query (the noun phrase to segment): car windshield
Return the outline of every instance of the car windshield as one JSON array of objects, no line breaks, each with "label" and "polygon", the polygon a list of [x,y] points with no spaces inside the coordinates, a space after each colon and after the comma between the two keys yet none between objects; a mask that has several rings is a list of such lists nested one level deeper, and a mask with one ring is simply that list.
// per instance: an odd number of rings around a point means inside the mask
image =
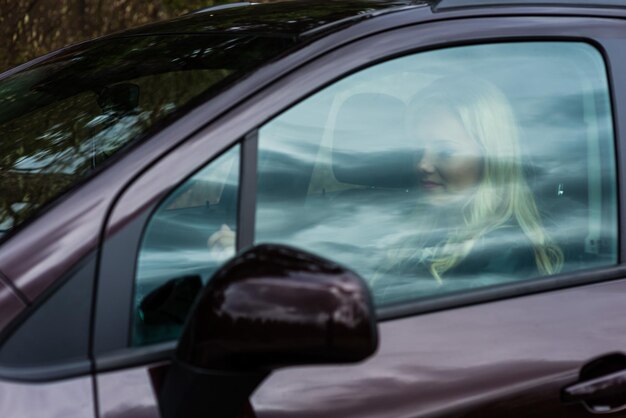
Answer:
[{"label": "car windshield", "polygon": [[253,34],[215,34],[141,36],[103,39],[62,53],[10,76],[0,81],[0,165],[0,237],[33,216],[37,211],[90,174],[112,156],[143,136],[150,130],[181,113],[180,108],[193,106],[193,101],[203,100],[221,88],[289,48],[295,42],[287,37],[272,37]]}]

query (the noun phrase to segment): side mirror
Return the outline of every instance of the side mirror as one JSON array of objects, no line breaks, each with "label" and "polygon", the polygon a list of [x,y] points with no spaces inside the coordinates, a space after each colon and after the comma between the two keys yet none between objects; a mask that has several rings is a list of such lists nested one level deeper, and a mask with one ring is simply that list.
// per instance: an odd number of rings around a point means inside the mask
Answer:
[{"label": "side mirror", "polygon": [[182,333],[173,363],[165,378],[160,395],[160,405],[163,418],[179,416],[192,417],[237,417],[250,395],[273,369],[286,366],[355,362],[363,360],[375,352],[378,343],[376,323],[370,294],[363,280],[354,273],[329,261],[289,247],[278,245],[259,245],[237,256],[216,273],[203,290],[196,303]]}]

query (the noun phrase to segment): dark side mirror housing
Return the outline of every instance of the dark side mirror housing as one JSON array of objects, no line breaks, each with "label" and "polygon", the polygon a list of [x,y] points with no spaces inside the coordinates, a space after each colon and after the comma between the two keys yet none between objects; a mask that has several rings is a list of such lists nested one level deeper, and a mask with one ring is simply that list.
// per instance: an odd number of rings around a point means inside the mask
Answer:
[{"label": "dark side mirror housing", "polygon": [[276,368],[288,366],[358,362],[365,359],[375,352],[378,344],[377,329],[372,301],[367,286],[358,275],[334,263],[290,247],[266,244],[254,247],[234,258],[217,272],[202,291],[183,330],[173,363],[165,378],[161,392],[160,401],[162,417],[186,416],[236,417],[246,403],[249,396],[269,373]]}]

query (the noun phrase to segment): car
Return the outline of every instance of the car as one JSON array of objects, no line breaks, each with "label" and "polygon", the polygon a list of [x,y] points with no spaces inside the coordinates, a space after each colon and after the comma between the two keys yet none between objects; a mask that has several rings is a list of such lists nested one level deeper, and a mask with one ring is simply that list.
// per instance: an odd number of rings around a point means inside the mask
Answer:
[{"label": "car", "polygon": [[626,106],[626,2],[619,0],[438,0],[326,0],[254,4],[236,3],[117,33],[62,49],[9,70],[0,76],[0,230],[0,417],[308,417],[589,417],[600,413],[626,417],[626,283],[624,229]]}]

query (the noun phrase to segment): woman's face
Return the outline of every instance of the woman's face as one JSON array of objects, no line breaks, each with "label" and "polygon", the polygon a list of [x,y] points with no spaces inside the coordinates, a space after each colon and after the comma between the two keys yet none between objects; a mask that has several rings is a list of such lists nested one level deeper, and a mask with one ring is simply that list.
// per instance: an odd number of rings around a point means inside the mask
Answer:
[{"label": "woman's face", "polygon": [[444,205],[463,200],[463,197],[468,197],[481,180],[483,168],[483,154],[480,146],[470,137],[457,116],[447,109],[442,107],[431,109],[419,115],[414,126],[416,136],[423,151],[416,160],[416,167],[419,177],[419,186],[429,203],[437,205]]}]

